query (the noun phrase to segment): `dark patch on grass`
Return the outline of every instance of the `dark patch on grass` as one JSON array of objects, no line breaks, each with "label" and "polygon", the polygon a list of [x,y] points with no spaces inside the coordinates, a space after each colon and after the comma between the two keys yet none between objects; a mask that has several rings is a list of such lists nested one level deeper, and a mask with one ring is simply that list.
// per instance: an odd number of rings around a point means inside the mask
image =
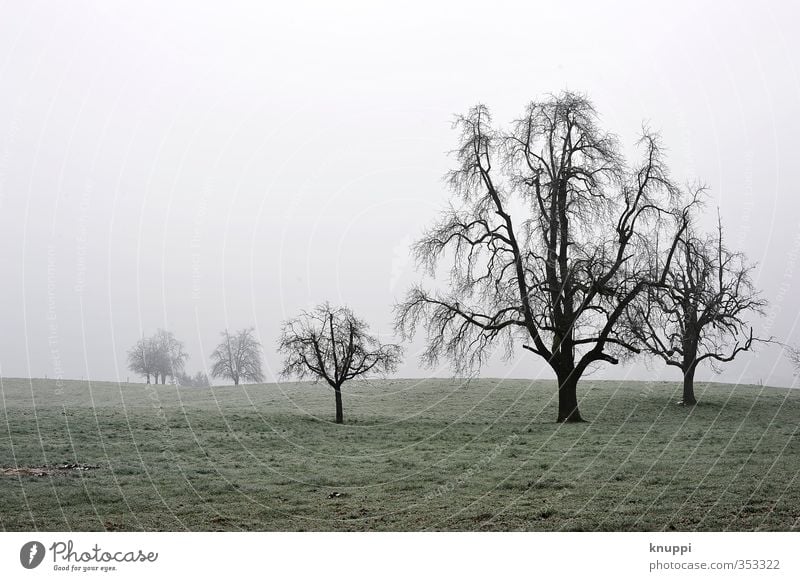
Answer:
[{"label": "dark patch on grass", "polygon": [[4,468],[0,468],[0,476],[13,477],[24,477],[65,476],[72,473],[98,469],[98,465],[80,464],[71,463],[73,464],[62,464],[50,466],[40,466],[36,467],[28,466],[23,466]]}]

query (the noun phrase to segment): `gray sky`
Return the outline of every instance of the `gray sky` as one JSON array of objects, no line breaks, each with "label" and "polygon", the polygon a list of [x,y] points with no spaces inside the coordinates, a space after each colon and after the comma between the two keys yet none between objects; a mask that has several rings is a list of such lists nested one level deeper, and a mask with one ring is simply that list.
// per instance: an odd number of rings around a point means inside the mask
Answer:
[{"label": "gray sky", "polygon": [[[710,185],[709,226],[719,205],[730,243],[759,264],[755,277],[771,305],[769,316],[756,324],[756,332],[798,343],[800,204],[794,170],[800,156],[800,76],[796,27],[800,11],[790,3],[676,2],[658,8],[640,3],[600,3],[338,2],[278,2],[256,8],[240,3],[4,2],[0,13],[0,373],[6,377],[33,376],[126,380],[125,351],[139,336],[166,326],[187,343],[190,373],[205,367],[221,329],[254,325],[264,345],[269,380],[279,364],[274,349],[281,320],[323,300],[350,304],[387,341],[391,336],[391,306],[420,275],[408,260],[407,247],[449,199],[441,177],[452,164],[446,152],[454,146],[453,115],[484,101],[501,124],[517,116],[529,100],[567,88],[588,93],[607,128],[631,145],[644,120],[662,133],[674,177],[682,181],[699,179]],[[719,380],[791,385],[793,372],[774,346],[729,365]],[[484,376],[551,378],[539,360],[521,353],[513,362],[492,361]],[[675,377],[675,372],[637,365],[623,368],[604,367],[595,377]],[[419,370],[413,344],[399,376],[449,375],[449,369]]]}]

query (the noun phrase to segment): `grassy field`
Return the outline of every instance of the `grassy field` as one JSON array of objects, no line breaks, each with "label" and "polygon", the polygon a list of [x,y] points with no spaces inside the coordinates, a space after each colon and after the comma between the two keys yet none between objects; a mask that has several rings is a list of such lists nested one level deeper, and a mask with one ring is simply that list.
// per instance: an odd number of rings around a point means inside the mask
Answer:
[{"label": "grassy field", "polygon": [[[66,381],[3,379],[0,389],[0,530],[765,530],[800,529],[800,390],[698,383],[699,405],[693,409],[676,406],[681,389],[674,383],[585,381],[580,388],[581,409],[589,424],[557,425],[553,382],[484,379],[467,384],[451,380],[384,380],[345,387],[345,425],[333,425],[333,394],[318,384],[285,384],[200,388]],[[38,468],[43,475],[28,475],[27,468]],[[74,470],[74,464],[96,466],[86,470]]]}]

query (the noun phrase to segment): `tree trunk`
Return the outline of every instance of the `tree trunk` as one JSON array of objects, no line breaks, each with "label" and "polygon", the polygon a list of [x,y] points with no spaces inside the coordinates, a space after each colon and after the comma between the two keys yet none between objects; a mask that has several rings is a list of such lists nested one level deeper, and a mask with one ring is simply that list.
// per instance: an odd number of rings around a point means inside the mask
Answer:
[{"label": "tree trunk", "polygon": [[577,389],[578,377],[573,368],[557,373],[559,394],[559,407],[557,423],[571,422],[585,422],[579,413],[577,397]]},{"label": "tree trunk", "polygon": [[146,375],[146,383],[148,384],[152,383],[150,381],[150,375],[148,372]]},{"label": "tree trunk", "polygon": [[335,395],[336,413],[336,418],[335,423],[339,424],[343,424],[343,412],[342,399],[341,386],[334,386]]},{"label": "tree trunk", "polygon": [[695,405],[697,402],[694,392],[694,376],[696,368],[694,364],[691,364],[684,374],[683,391],[683,398],[681,402],[682,405]]},{"label": "tree trunk", "polygon": [[237,385],[237,388],[239,384],[239,380],[238,375],[237,377],[233,377],[234,383],[236,387]]},{"label": "tree trunk", "polygon": [[162,373],[161,376],[161,381],[162,385],[166,383],[166,374]]}]

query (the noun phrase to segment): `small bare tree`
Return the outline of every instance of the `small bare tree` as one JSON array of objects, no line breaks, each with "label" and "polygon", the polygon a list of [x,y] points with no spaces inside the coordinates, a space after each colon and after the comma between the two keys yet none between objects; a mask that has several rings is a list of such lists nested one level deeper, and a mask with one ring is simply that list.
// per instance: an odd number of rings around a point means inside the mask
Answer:
[{"label": "small bare tree", "polygon": [[[422,362],[433,366],[442,355],[451,360],[457,373],[479,368],[496,344],[504,344],[509,357],[516,341],[551,367],[558,381],[558,422],[583,422],[578,408],[577,383],[589,367],[602,362],[617,364],[624,355],[639,352],[622,320],[627,307],[646,287],[663,283],[679,233],[684,229],[690,207],[698,192],[686,197],[670,180],[657,135],[645,130],[641,138],[642,160],[633,168],[623,161],[616,138],[598,127],[598,117],[588,98],[569,92],[529,104],[522,116],[505,131],[494,127],[487,107],[478,104],[453,124],[459,133],[456,168],[447,177],[456,199],[416,244],[413,252],[418,263],[433,277],[441,260],[451,261],[449,290],[441,293],[414,286],[396,309],[396,327],[403,337],[411,338],[417,327],[425,327],[428,344]],[[663,272],[653,273],[647,266],[648,253],[662,235]]]},{"label": "small bare tree", "polygon": [[708,359],[717,372],[719,364],[732,361],[740,353],[750,350],[754,342],[771,342],[771,339],[758,339],[753,336],[753,329],[745,322],[748,315],[763,314],[766,303],[755,288],[750,276],[753,268],[741,252],[733,252],[724,246],[722,225],[719,220],[717,236],[700,236],[687,229],[685,235],[681,236],[673,264],[663,287],[652,287],[630,306],[630,328],[647,353],[660,358],[668,365],[680,368],[684,376],[682,405],[693,405],[697,402],[694,391],[694,378],[697,366]]},{"label": "small bare tree", "polygon": [[346,307],[334,307],[326,303],[309,312],[302,312],[300,316],[284,323],[279,343],[279,351],[285,356],[281,375],[287,379],[293,377],[300,379],[311,377],[316,381],[324,380],[333,388],[335,395],[336,423],[343,423],[342,385],[349,380],[371,374],[385,374],[394,371],[401,360],[402,350],[397,344],[382,344],[368,332],[368,326],[366,322],[358,318]]},{"label": "small bare tree", "polygon": [[262,369],[261,348],[260,342],[255,338],[255,332],[253,328],[246,328],[231,334],[227,329],[221,333],[223,339],[211,355],[214,362],[211,371],[212,377],[231,379],[237,387],[241,381],[261,382],[264,380]]}]

